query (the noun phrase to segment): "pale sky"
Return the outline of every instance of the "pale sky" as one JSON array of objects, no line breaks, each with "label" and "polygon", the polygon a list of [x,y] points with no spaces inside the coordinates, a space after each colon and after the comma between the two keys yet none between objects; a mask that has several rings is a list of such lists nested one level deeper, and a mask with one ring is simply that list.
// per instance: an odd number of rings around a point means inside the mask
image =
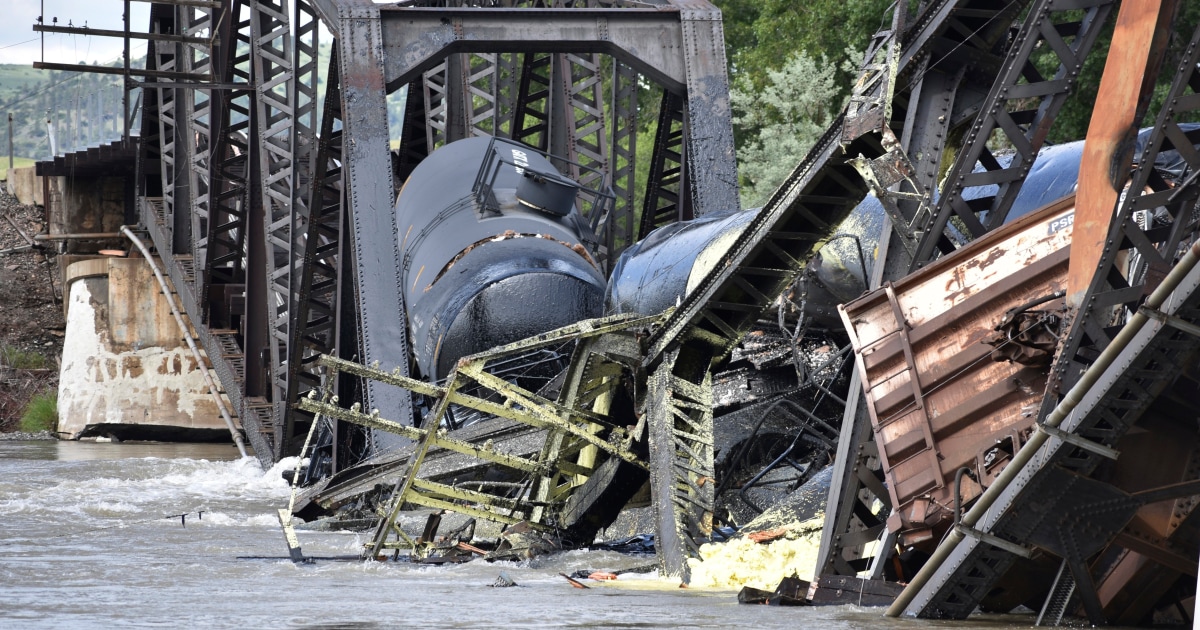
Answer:
[{"label": "pale sky", "polygon": [[[41,34],[31,30],[44,3],[45,23],[50,24],[53,17],[57,17],[59,26],[73,25],[112,30],[123,30],[123,0],[0,0],[4,7],[0,11],[0,63],[29,65],[41,59]],[[102,63],[119,60],[123,45],[120,38],[45,33],[45,61],[59,63],[97,62]],[[143,32],[147,30],[150,3],[131,1],[132,29]],[[144,55],[145,40],[133,40],[131,54],[134,59]]]}]

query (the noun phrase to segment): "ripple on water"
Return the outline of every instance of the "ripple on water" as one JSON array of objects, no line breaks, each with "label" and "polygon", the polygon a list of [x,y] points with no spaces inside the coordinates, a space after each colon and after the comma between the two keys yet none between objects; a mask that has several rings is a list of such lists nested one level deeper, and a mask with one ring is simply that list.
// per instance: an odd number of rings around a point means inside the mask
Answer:
[{"label": "ripple on water", "polygon": [[[791,628],[816,626],[826,630],[873,627],[889,630],[916,630],[913,622],[881,619],[879,610],[848,607],[791,609],[737,605],[734,592],[678,588],[677,582],[648,575],[624,575],[614,584],[596,583],[588,590],[573,589],[557,574],[586,569],[616,570],[648,564],[652,559],[605,552],[576,551],[519,563],[471,563],[438,568],[401,563],[320,561],[310,566],[290,563],[274,512],[287,504],[288,488],[279,475],[283,466],[264,472],[254,460],[209,458],[212,447],[180,448],[147,456],[147,449],[127,444],[64,447],[58,460],[54,444],[26,448],[0,444],[0,513],[4,513],[4,535],[0,542],[0,628],[84,628],[118,626],[339,628],[452,627],[483,628],[611,627]],[[354,556],[365,541],[363,534],[299,532],[305,552],[315,556]],[[514,588],[490,588],[502,570],[522,586]],[[984,624],[990,630],[1028,625],[992,619]],[[183,526],[175,514],[192,512]]]}]

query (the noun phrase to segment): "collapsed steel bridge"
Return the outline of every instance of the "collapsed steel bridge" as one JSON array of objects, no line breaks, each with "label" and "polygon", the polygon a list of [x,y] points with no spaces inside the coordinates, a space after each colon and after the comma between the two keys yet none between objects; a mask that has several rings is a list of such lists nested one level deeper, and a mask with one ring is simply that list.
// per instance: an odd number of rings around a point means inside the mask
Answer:
[{"label": "collapsed steel bridge", "polygon": [[[889,612],[963,618],[988,598],[1031,546],[1062,560],[1041,615],[1053,623],[1078,605],[1093,622],[1139,620],[1197,564],[1191,517],[1196,502],[1192,464],[1141,498],[1094,476],[1100,461],[1140,421],[1163,436],[1180,433],[1177,410],[1197,346],[1192,275],[1176,255],[1193,237],[1199,158],[1194,135],[1179,126],[1200,108],[1199,34],[1171,33],[1177,2],[1021,1],[946,0],[896,12],[891,27],[875,36],[849,105],[704,281],[652,329],[638,357],[589,354],[586,371],[625,370],[656,392],[646,410],[660,555],[667,573],[681,574],[711,525],[713,456],[710,374],[800,272],[811,253],[869,191],[881,200],[891,220],[869,284],[880,288],[1001,227],[1105,23],[1115,20],[1114,48],[1127,54],[1110,57],[1080,173],[1067,293],[1070,324],[1056,353],[1028,454],[969,511]],[[606,174],[618,202],[602,219],[608,260],[659,225],[738,207],[720,14],[703,0],[650,2],[372,3],[360,1],[258,2],[181,0],[153,5],[147,68],[122,70],[144,87],[138,191],[141,217],[258,456],[268,462],[297,451],[319,405],[298,402],[321,384],[320,355],[383,364],[375,378],[341,382],[341,396],[402,425],[414,424],[409,390],[386,386],[386,369],[408,370],[396,222],[391,210],[395,192],[420,159],[445,142],[477,134],[509,136]],[[878,445],[867,404],[848,396],[817,573],[882,577],[896,547],[886,443]],[[649,81],[662,89],[649,180],[639,222],[633,204],[632,172],[638,85]],[[1145,149],[1135,157],[1131,142],[1168,49],[1181,61]],[[1169,186],[1152,168],[1157,152],[1177,150],[1192,175]],[[1152,498],[1174,502],[1160,522],[1130,521],[1137,508]],[[406,88],[406,114],[399,134],[387,122],[386,97]],[[929,416],[920,452],[938,467],[938,429]],[[1150,193],[1121,197],[1116,175],[1133,164],[1132,189]],[[1114,312],[1142,318],[1136,331],[1113,333]],[[319,68],[317,52],[322,31],[333,37],[329,66]],[[1068,420],[1059,400],[1079,385],[1081,397]],[[611,116],[606,116],[600,73],[611,73]],[[1015,152],[1001,161],[988,146],[997,138]],[[1141,274],[1126,273],[1130,258],[1142,261]],[[329,86],[322,100],[316,92],[318,74]],[[1103,576],[1088,560],[1107,557]],[[955,472],[938,470],[939,488]]]},{"label": "collapsed steel bridge", "polygon": [[[125,35],[151,40],[145,68],[112,69],[143,88],[139,145],[139,216],[169,269],[171,279],[253,447],[265,464],[297,451],[312,419],[292,404],[320,382],[315,360],[320,354],[343,355],[408,370],[398,235],[392,207],[399,186],[422,158],[446,142],[474,135],[506,135],[571,162],[570,175],[583,180],[603,174],[616,196],[615,209],[603,220],[608,258],[659,225],[738,206],[720,12],[704,1],[620,2],[403,2],[391,7],[362,0],[297,1],[180,0],[153,4],[148,31]],[[633,178],[639,83],[658,86],[661,96],[644,207],[634,211]],[[381,390],[368,381],[360,397],[387,416],[412,424],[411,399]],[[407,94],[403,129],[389,129],[386,98],[399,91]],[[39,68],[88,71],[93,67],[37,62]],[[319,64],[321,37],[331,37],[328,65]],[[602,92],[602,73],[613,87],[609,95]],[[318,96],[318,76],[329,89]],[[613,116],[604,116],[610,98]]]}]

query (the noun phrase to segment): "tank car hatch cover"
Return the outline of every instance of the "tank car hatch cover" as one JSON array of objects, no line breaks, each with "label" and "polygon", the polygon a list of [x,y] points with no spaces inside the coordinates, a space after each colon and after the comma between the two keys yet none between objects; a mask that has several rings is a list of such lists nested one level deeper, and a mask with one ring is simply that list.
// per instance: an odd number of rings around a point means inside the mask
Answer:
[{"label": "tank car hatch cover", "polygon": [[516,190],[516,198],[519,203],[554,216],[567,216],[574,208],[574,203],[579,187],[577,183],[554,172],[540,172],[523,168],[523,178],[518,184]]}]

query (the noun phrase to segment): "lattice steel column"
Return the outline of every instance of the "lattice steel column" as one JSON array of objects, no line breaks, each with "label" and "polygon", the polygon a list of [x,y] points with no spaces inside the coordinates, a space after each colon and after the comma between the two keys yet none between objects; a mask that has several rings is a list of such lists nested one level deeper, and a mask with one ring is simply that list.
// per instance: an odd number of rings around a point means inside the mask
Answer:
[{"label": "lattice steel column", "polygon": [[448,60],[445,60],[422,74],[422,81],[425,121],[426,145],[430,152],[450,141],[448,129],[448,111],[449,103],[447,91]]},{"label": "lattice steel column", "polygon": [[[272,365],[276,392],[284,392],[275,407],[276,420],[281,424],[280,443],[276,445],[277,457],[293,452],[298,446],[291,443],[297,431],[304,435],[311,417],[296,411],[290,403],[318,385],[319,379],[311,378],[302,383],[296,382],[297,375],[303,374],[305,354],[311,354],[311,348],[302,347],[301,342],[306,336],[301,330],[309,325],[309,305],[300,306],[300,302],[308,300],[311,287],[315,251],[323,246],[316,233],[310,203],[325,203],[315,195],[323,194],[324,170],[318,162],[317,105],[319,23],[312,5],[306,0],[295,0],[294,14],[295,34],[292,63],[294,92],[292,103],[294,114],[291,130],[292,193],[288,234],[291,239],[287,264],[289,303],[280,317],[287,317],[286,328],[271,333],[287,335],[286,340],[279,348],[281,362]],[[331,344],[320,344],[321,351],[333,350]],[[341,240],[334,238],[333,249],[335,253]],[[333,308],[326,308],[321,316],[333,314]],[[334,324],[332,317],[327,324],[318,323],[317,328]],[[334,235],[338,234],[341,225],[336,223]],[[282,238],[282,230],[276,232]]]},{"label": "lattice steel column", "polygon": [[463,62],[461,77],[463,85],[462,93],[463,99],[463,112],[466,118],[464,123],[472,137],[497,135],[499,86],[498,79],[498,54],[494,53],[477,53],[460,55]]},{"label": "lattice steel column", "polygon": [[612,121],[611,127],[610,154],[608,165],[608,182],[615,196],[615,204],[607,224],[606,239],[609,260],[615,260],[625,248],[633,243],[636,231],[634,206],[635,190],[636,151],[639,75],[633,68],[617,60],[612,61],[611,103]]},{"label": "lattice steel column", "polygon": [[[180,94],[184,110],[184,143],[187,149],[187,172],[189,184],[190,250],[193,280],[199,280],[194,270],[205,266],[211,199],[209,173],[211,166],[213,106],[214,90],[184,88]],[[193,37],[203,37],[213,44],[218,43],[213,29],[215,11],[213,7],[180,6],[178,10],[182,35]],[[183,73],[213,76],[211,44],[180,43],[179,47]]]},{"label": "lattice steel column", "polygon": [[542,151],[549,151],[550,122],[553,114],[550,105],[550,71],[553,55],[542,53],[525,53],[523,57],[517,100],[514,106],[511,128],[511,138],[522,142]]},{"label": "lattice steel column", "polygon": [[[293,251],[304,248],[305,225],[309,218],[311,193],[314,189],[301,183],[310,181],[318,172],[317,153],[318,109],[321,105],[317,97],[318,79],[319,21],[310,0],[295,0],[294,16],[295,42],[293,62],[295,93],[292,150],[295,171],[293,177],[295,184],[293,195],[294,210],[293,237]],[[292,258],[298,262],[303,256],[298,251]]]},{"label": "lattice steel column", "polygon": [[237,0],[223,6],[218,27],[222,47],[214,64],[218,80],[238,85],[237,89],[220,90],[214,95],[211,115],[214,121],[210,162],[209,214],[206,258],[204,267],[208,281],[206,286],[244,283],[245,250],[248,188],[247,184],[249,143],[249,125],[252,101],[249,52],[250,34],[250,18],[244,2]]},{"label": "lattice steel column", "polygon": [[[168,232],[173,245],[176,241],[174,235],[177,230],[175,220],[176,213],[177,143],[177,89],[170,87],[157,87],[157,107],[161,187],[162,185],[162,223]],[[177,67],[177,48],[174,43],[163,41],[155,41],[150,44],[155,58],[154,69],[161,71],[175,71]],[[155,22],[156,27],[164,26],[164,22]],[[174,30],[174,19],[169,28]]]},{"label": "lattice steel column", "polygon": [[[564,174],[579,182],[583,188],[593,188],[604,185],[600,179],[608,169],[608,138],[606,134],[599,58],[597,54],[577,55],[569,53],[558,55],[556,61],[559,65],[557,90],[563,110],[556,113],[561,124],[562,137],[560,141],[565,150],[560,156],[572,162]],[[581,214],[590,222],[600,221],[601,217],[592,217],[591,197],[581,193],[577,199]],[[556,144],[552,138],[551,147]]]},{"label": "lattice steel column", "polygon": [[516,53],[496,53],[496,87],[497,91],[495,125],[495,135],[511,139],[514,130],[513,123],[515,110],[519,95],[523,55]]},{"label": "lattice steel column", "polygon": [[[282,407],[286,399],[286,367],[283,361],[288,341],[289,311],[291,305],[292,235],[294,217],[295,175],[294,126],[296,122],[296,86],[293,73],[293,41],[287,0],[251,2],[251,48],[255,93],[256,147],[265,224],[267,307],[271,396],[276,405],[275,419],[282,420]],[[278,457],[280,442],[273,445]]]},{"label": "lattice steel column", "polygon": [[661,102],[642,213],[637,238],[642,239],[657,227],[694,218],[686,195],[687,189],[685,180],[683,98],[664,89]]},{"label": "lattice steel column", "polygon": [[[656,525],[656,549],[663,574],[687,581],[690,574],[687,559],[699,556],[699,546],[711,536],[715,486],[711,374],[704,352],[674,350],[664,354],[662,361],[649,376],[646,410],[650,453],[651,487]],[[698,381],[694,380],[697,374],[702,375]]]},{"label": "lattice steel column", "polygon": [[[341,87],[338,50],[335,44],[330,58],[315,163],[309,196],[312,210],[303,233],[303,256],[298,269],[295,310],[288,350],[288,401],[297,400],[308,391],[322,386],[316,363],[320,355],[338,356],[339,308],[343,281],[341,271],[345,246],[342,235],[343,214],[342,193],[342,131],[334,129],[341,120]],[[311,414],[290,408],[285,417],[284,450],[290,452],[292,439],[305,434]]]}]

